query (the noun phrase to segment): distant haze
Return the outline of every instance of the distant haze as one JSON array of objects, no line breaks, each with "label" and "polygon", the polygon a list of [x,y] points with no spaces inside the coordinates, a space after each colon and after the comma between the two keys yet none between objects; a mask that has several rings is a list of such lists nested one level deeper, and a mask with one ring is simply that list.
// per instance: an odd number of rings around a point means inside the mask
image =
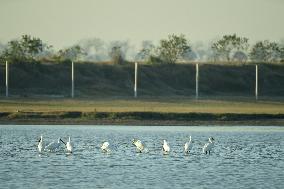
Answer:
[{"label": "distant haze", "polygon": [[252,41],[267,39],[277,41],[281,40],[284,36],[284,26],[283,22],[284,14],[284,0],[0,0],[0,42],[6,42],[12,39],[19,37],[24,34],[28,34],[40,38],[45,42],[52,45],[57,49],[72,45],[82,39],[89,38],[101,38],[108,41],[115,40],[128,40],[135,44],[139,44],[143,40],[150,40],[157,41],[172,33],[178,34],[183,33],[192,41],[202,41],[206,42],[226,34],[231,34],[235,33],[240,36],[248,37],[252,43]]}]

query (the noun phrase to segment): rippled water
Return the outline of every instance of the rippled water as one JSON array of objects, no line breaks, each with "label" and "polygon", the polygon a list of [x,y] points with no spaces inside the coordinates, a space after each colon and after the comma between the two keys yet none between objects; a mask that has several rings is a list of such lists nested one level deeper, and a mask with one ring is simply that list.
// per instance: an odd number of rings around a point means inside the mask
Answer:
[{"label": "rippled water", "polygon": [[[158,127],[154,126],[144,127],[116,126],[9,126],[1,125],[0,130],[0,188],[135,188],[268,188],[283,188],[284,184],[284,127],[172,127]],[[69,134],[74,145],[74,153],[68,156],[63,150],[56,153],[45,153],[41,155],[37,152],[37,141],[42,133],[46,144],[60,137],[65,140]],[[135,148],[131,143],[132,138],[139,138],[147,145],[147,153],[136,153]],[[216,142],[211,155],[202,154],[202,147],[207,141],[210,136],[214,137]],[[191,134],[194,146],[191,153],[187,156],[182,152],[184,144]],[[163,155],[161,148],[163,139],[167,139],[172,151],[167,155]],[[111,153],[102,153],[99,146],[105,140],[110,141]]]}]

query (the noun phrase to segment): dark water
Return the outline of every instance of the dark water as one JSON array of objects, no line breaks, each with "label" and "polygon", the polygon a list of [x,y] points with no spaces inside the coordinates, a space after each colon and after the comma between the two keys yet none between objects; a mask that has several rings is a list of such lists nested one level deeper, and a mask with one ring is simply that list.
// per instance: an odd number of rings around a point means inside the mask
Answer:
[{"label": "dark water", "polygon": [[[0,128],[0,188],[211,188],[284,188],[284,127],[160,127],[98,126],[2,126]],[[74,147],[74,154],[68,155],[63,151],[55,153],[45,153],[41,155],[37,152],[37,141],[42,133],[45,142],[51,142],[61,136],[65,141],[70,134]],[[216,142],[211,155],[202,154],[202,147],[210,136],[214,137]],[[131,143],[133,137],[143,140],[148,150],[144,153],[137,153]],[[184,144],[191,134],[193,142],[193,148],[190,155],[185,155],[182,150]],[[161,148],[163,139],[167,140],[171,147],[170,155],[163,155]],[[111,153],[102,153],[99,146],[105,140],[110,142]]]}]

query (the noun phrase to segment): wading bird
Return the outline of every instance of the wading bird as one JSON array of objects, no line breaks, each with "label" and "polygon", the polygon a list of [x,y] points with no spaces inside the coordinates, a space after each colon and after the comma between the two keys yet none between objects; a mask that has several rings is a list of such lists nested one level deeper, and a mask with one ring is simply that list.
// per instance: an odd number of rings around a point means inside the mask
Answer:
[{"label": "wading bird", "polygon": [[66,150],[68,153],[72,153],[73,149],[71,142],[71,138],[70,136],[68,140],[65,144],[65,142],[61,140],[64,144],[66,146]]},{"label": "wading bird", "polygon": [[191,144],[191,137],[190,135],[189,141],[185,143],[184,147],[184,151],[185,153],[189,153],[192,145]]},{"label": "wading bird", "polygon": [[144,151],[144,146],[140,140],[134,139],[133,138],[132,144],[135,145],[138,152],[142,153],[143,149]]},{"label": "wading bird", "polygon": [[204,145],[203,149],[203,153],[208,154],[206,153],[210,154],[212,147],[213,149],[214,143],[214,138],[213,137],[209,137],[208,141],[209,139],[209,142]]},{"label": "wading bird", "polygon": [[67,152],[72,153],[73,149],[71,142],[71,138],[69,135],[69,140],[67,141],[66,146]]},{"label": "wading bird", "polygon": [[168,144],[166,140],[163,140],[163,152],[168,153],[170,150],[170,146]]},{"label": "wading bird", "polygon": [[101,146],[101,150],[104,152],[108,152],[111,150],[107,147],[109,147],[109,142],[103,142],[103,144]]},{"label": "wading bird", "polygon": [[66,145],[64,141],[60,140],[62,139],[60,138],[59,137],[57,142],[54,141],[47,145],[44,150],[51,152],[53,152],[59,149],[60,145],[60,142],[64,143]]},{"label": "wading bird", "polygon": [[42,134],[38,142],[38,151],[41,153],[42,152],[44,147],[43,141],[43,137]]}]

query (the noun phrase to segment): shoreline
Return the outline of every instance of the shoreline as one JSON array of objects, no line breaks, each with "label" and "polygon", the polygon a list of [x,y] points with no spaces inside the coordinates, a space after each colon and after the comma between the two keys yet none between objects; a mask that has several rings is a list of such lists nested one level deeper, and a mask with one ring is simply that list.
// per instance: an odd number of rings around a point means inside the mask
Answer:
[{"label": "shoreline", "polygon": [[256,114],[226,113],[217,114],[213,113],[172,113],[150,112],[0,112],[0,125],[73,125],[114,125],[137,126],[202,126],[239,126],[284,126],[284,114]]}]

